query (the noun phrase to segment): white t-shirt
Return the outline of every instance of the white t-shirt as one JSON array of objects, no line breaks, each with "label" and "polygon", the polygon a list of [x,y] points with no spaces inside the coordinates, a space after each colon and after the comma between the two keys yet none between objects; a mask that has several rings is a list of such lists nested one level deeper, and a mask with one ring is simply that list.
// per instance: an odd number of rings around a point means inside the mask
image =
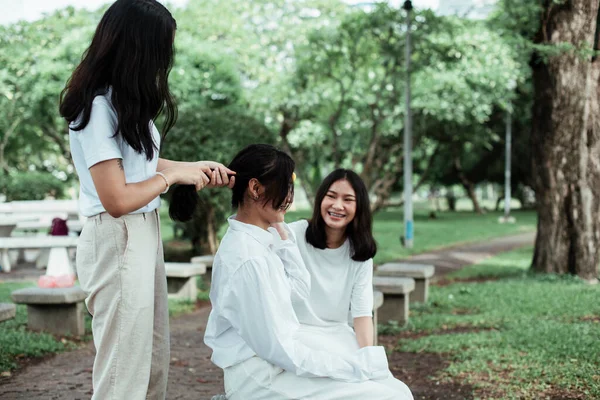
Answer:
[{"label": "white t-shirt", "polygon": [[213,350],[212,361],[218,366],[224,369],[256,356],[283,369],[304,377],[328,377],[343,381],[356,382],[389,376],[386,356],[383,347],[367,347],[340,355],[326,350],[316,350],[305,344],[302,331],[292,305],[292,300],[306,298],[310,290],[310,279],[294,241],[294,235],[290,231],[290,239],[282,240],[274,229],[267,231],[256,226],[243,223],[231,217],[228,221],[229,227],[219,247],[213,263],[210,297],[212,308],[207,324],[204,341]]},{"label": "white t-shirt", "polygon": [[306,241],[305,233],[308,226],[308,221],[304,220],[289,224],[290,229],[294,232],[299,250],[311,278],[311,291],[308,301],[309,308],[300,303],[295,302],[294,307],[300,322],[304,324],[314,325],[343,323],[348,324],[350,318],[372,316],[373,302],[373,288],[372,284],[373,270],[373,264],[372,259],[362,262],[358,262],[351,259],[351,248],[348,240],[340,247],[336,249],[319,249],[314,247]]},{"label": "white t-shirt", "polygon": [[[117,115],[111,103],[111,90],[105,95],[96,96],[93,101],[90,120],[86,127],[79,131],[69,130],[69,137],[71,153],[80,182],[79,206],[81,215],[89,217],[106,211],[101,203],[89,170],[94,165],[100,162],[111,159],[122,159],[126,183],[136,183],[152,178],[156,173],[159,155],[156,149],[152,161],[147,161],[145,153],[137,153],[120,135],[114,136],[118,125]],[[131,213],[133,214],[152,211],[160,206],[160,197],[156,197],[147,205]],[[152,121],[151,129],[156,148],[160,148],[160,134]]]}]

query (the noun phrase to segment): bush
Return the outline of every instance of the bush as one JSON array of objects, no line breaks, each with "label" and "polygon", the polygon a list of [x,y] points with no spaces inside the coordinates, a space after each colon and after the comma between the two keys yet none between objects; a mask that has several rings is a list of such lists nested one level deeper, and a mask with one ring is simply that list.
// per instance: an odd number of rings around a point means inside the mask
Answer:
[{"label": "bush", "polygon": [[6,201],[31,200],[43,200],[49,196],[56,198],[63,198],[67,184],[51,174],[46,172],[19,172],[6,176],[0,177],[0,192],[6,196]]}]

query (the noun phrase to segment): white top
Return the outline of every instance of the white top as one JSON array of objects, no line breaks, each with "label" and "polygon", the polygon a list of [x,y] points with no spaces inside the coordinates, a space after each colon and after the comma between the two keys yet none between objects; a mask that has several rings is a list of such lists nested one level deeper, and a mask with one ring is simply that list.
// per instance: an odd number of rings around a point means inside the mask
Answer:
[{"label": "white top", "polygon": [[283,241],[274,229],[266,231],[258,227],[237,221],[233,216],[228,219],[229,227],[220,245],[214,260],[210,296],[212,307],[205,334],[205,343],[213,350],[212,361],[223,369],[240,363],[254,356],[258,357],[295,374],[306,377],[326,377],[351,382],[390,377],[384,347],[366,347],[343,356],[325,351],[315,350],[304,343],[299,323],[292,306],[292,300],[299,301],[307,296],[310,290],[310,279],[294,241],[294,235],[290,230],[290,239]]},{"label": "white top", "polygon": [[305,234],[308,227],[308,221],[302,220],[289,224],[289,228],[294,232],[300,253],[311,277],[311,291],[308,301],[309,307],[305,307],[300,303],[295,302],[294,305],[299,321],[304,324],[317,325],[342,323],[347,325],[350,318],[371,317],[373,308],[373,264],[372,259],[362,262],[351,260],[351,247],[348,240],[340,247],[336,249],[318,249],[307,242]]},{"label": "white top", "polygon": [[[105,95],[96,96],[93,101],[90,120],[86,127],[79,131],[69,130],[70,149],[74,163],[80,182],[79,206],[81,214],[87,217],[99,214],[106,211],[102,205],[92,179],[89,169],[97,163],[111,159],[122,159],[126,183],[134,183],[144,181],[155,176],[158,163],[159,152],[155,151],[152,161],[147,161],[145,153],[138,153],[119,135],[114,137],[118,124],[117,114],[112,106],[111,99],[111,90]],[[160,206],[160,197],[156,196],[147,206],[133,212],[132,214],[152,211]],[[160,148],[160,134],[152,121],[151,128],[156,147]]]}]

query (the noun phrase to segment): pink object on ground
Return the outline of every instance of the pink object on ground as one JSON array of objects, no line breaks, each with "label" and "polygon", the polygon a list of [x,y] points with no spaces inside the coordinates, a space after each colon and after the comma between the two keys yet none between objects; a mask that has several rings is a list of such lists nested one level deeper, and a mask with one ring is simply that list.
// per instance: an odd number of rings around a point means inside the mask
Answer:
[{"label": "pink object on ground", "polygon": [[46,275],[42,275],[38,280],[38,286],[42,288],[52,288],[56,287],[55,277]]},{"label": "pink object on ground", "polygon": [[53,278],[55,278],[55,286],[58,288],[72,287],[75,283],[75,276],[73,275],[61,275]]},{"label": "pink object on ground", "polygon": [[42,275],[38,280],[38,286],[42,288],[63,288],[70,287],[74,286],[76,277],[73,275],[64,275],[56,276]]}]

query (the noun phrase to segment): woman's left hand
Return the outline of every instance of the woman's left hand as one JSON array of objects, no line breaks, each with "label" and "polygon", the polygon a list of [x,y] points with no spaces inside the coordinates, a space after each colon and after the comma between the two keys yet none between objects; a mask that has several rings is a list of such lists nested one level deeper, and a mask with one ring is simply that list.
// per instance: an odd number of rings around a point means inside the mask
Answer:
[{"label": "woman's left hand", "polygon": [[235,181],[235,171],[231,170],[222,164],[217,162],[211,161],[199,161],[192,164],[197,166],[210,178],[210,182],[205,186],[208,188],[215,188],[226,187],[233,188]]}]

